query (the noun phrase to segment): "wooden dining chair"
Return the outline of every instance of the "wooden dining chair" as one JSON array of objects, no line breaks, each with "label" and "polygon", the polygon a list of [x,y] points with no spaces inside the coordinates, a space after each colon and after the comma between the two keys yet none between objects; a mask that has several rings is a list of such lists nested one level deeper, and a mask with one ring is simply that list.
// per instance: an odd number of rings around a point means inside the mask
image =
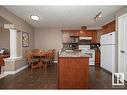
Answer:
[{"label": "wooden dining chair", "polygon": [[54,49],[52,50],[48,50],[44,59],[45,67],[46,69],[48,65],[49,66],[53,64],[54,62]]},{"label": "wooden dining chair", "polygon": [[28,63],[31,68],[31,72],[34,68],[38,68],[39,66],[39,59],[33,58],[33,56],[32,51],[27,51],[25,52]]},{"label": "wooden dining chair", "polygon": [[33,55],[37,55],[38,54],[40,50],[38,49],[33,49],[32,51]]},{"label": "wooden dining chair", "polygon": [[39,64],[39,68],[44,67],[44,65],[43,56],[38,56],[40,55],[44,55],[45,53],[45,51],[40,49],[33,49],[32,53],[34,57],[38,59],[40,61]]}]

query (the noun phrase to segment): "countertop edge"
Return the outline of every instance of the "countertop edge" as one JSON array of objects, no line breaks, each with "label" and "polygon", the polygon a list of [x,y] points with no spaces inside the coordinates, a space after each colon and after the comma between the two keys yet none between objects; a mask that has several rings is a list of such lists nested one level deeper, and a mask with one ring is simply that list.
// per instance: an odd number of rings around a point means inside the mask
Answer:
[{"label": "countertop edge", "polygon": [[83,56],[85,57],[57,57],[60,58],[90,58],[87,56]]}]

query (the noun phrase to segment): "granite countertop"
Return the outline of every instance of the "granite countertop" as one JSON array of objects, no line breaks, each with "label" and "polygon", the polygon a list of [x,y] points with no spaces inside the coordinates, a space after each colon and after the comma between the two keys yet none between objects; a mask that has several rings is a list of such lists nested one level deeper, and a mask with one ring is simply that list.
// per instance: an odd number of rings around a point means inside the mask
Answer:
[{"label": "granite countertop", "polygon": [[59,57],[91,57],[89,55],[83,54],[79,51],[69,50],[65,50],[67,51],[60,51],[59,53]]}]

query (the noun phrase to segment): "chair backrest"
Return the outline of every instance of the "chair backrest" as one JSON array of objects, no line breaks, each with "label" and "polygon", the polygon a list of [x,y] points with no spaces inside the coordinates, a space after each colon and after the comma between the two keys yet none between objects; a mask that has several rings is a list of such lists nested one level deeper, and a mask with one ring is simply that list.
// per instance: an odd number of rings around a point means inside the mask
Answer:
[{"label": "chair backrest", "polygon": [[39,49],[35,49],[32,51],[33,55],[37,55],[46,51]]},{"label": "chair backrest", "polygon": [[51,51],[48,50],[46,53],[45,58],[51,58]]},{"label": "chair backrest", "polygon": [[3,66],[4,65],[4,61],[3,58],[0,57],[0,66]]},{"label": "chair backrest", "polygon": [[32,51],[27,51],[25,52],[28,63],[32,63],[30,62],[32,61],[33,57]]},{"label": "chair backrest", "polygon": [[48,50],[47,53],[46,57],[51,59],[54,60],[55,49],[51,50]]}]

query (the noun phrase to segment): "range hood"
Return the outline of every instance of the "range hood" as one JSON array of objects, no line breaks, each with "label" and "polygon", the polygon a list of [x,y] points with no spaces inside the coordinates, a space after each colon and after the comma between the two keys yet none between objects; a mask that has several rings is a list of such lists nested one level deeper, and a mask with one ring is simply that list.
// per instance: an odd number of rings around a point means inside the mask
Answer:
[{"label": "range hood", "polygon": [[90,45],[92,41],[92,37],[79,37],[79,45]]},{"label": "range hood", "polygon": [[79,37],[79,40],[92,40],[92,37]]}]

